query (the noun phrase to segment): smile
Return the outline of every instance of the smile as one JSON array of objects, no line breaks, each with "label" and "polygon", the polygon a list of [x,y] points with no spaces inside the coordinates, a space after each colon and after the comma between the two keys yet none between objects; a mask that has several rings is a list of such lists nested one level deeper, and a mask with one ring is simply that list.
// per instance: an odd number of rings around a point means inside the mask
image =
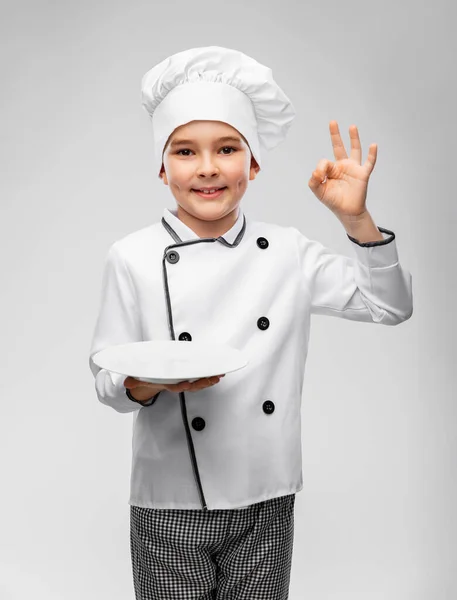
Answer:
[{"label": "smile", "polygon": [[225,191],[226,187],[219,189],[212,193],[205,192],[192,189],[193,192],[202,197],[209,198],[215,198],[219,196]]}]

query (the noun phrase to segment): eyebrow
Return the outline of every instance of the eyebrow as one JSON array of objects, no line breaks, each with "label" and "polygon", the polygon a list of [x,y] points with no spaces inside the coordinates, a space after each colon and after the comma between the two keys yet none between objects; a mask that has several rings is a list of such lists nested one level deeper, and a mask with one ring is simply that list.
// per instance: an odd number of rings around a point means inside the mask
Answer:
[{"label": "eyebrow", "polygon": [[[194,144],[195,142],[194,140],[184,139],[176,139],[170,143],[170,147],[175,147],[182,144]],[[226,141],[230,141],[234,142],[241,143],[241,139],[236,137],[230,136],[224,136],[215,141],[219,142]]]}]

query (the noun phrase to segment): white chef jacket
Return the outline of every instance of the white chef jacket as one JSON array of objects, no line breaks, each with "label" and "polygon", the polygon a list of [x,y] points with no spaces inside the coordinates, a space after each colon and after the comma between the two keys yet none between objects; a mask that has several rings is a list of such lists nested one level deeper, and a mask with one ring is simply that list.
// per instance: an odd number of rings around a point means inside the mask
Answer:
[{"label": "white chef jacket", "polygon": [[[162,220],[134,232],[111,244],[105,260],[100,304],[89,359],[98,400],[120,413],[133,413],[132,454],[129,504],[148,508],[209,510],[242,508],[271,498],[297,493],[303,488],[301,445],[301,400],[310,329],[310,315],[318,314],[384,325],[396,325],[410,318],[413,311],[411,274],[399,264],[394,232],[378,227],[385,239],[363,244],[348,236],[354,258],[332,252],[318,241],[310,240],[296,228],[247,219],[240,207],[238,219],[231,229],[219,238],[201,238],[180,220],[175,209],[164,208]],[[93,364],[92,355],[112,345],[151,340],[174,340],[224,343],[245,352],[249,361],[247,366],[222,378],[216,385],[194,392],[160,392],[149,406],[130,400],[123,383],[127,375],[110,372]]]}]

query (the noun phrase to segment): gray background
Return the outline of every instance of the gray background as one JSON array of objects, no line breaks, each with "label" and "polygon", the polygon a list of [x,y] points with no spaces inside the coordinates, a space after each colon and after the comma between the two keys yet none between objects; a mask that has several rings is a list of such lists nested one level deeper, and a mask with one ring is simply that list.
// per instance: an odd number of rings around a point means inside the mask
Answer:
[{"label": "gray background", "polygon": [[1,25],[1,312],[2,316],[0,431],[1,455],[0,590],[1,600],[125,600],[134,598],[130,561],[128,495],[131,453],[131,418],[98,403],[87,357],[98,308],[103,261],[110,243],[161,218],[164,206],[175,207],[173,196],[151,170],[152,130],[140,103],[140,79],[146,71],[172,53],[194,46],[219,45],[239,49],[272,68],[274,77],[294,103],[298,113],[286,141],[263,158],[263,170],[250,185],[241,205],[248,218],[290,225],[339,252],[352,257],[350,243],[340,222],[317,199],[306,184],[320,158],[333,158],[328,123],[336,118],[349,152],[349,125],[358,125],[365,161],[370,143],[378,143],[378,159],[369,184],[367,206],[377,224],[396,232],[400,261],[413,275],[414,312],[411,319],[395,328],[314,316],[303,396],[304,490],[297,495],[295,541],[290,590],[290,600],[453,600],[457,597],[456,456],[457,451],[454,300],[456,243],[455,142],[455,5],[450,2],[276,2],[86,2],[3,2]]}]

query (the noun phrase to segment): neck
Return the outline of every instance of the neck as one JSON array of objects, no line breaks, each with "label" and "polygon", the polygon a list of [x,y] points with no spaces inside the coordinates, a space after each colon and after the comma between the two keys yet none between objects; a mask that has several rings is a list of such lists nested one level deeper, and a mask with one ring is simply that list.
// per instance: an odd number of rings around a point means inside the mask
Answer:
[{"label": "neck", "polygon": [[186,225],[191,229],[201,238],[217,238],[223,235],[233,227],[237,220],[239,215],[239,206],[223,217],[212,220],[206,220],[198,218],[186,211],[179,205],[177,205],[177,217]]}]

